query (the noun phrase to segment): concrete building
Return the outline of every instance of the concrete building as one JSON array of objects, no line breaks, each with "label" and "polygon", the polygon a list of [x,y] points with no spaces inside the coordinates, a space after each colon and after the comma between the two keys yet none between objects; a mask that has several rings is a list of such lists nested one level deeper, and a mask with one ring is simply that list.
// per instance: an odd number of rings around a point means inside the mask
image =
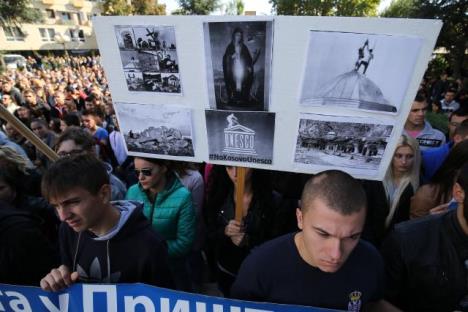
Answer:
[{"label": "concrete building", "polygon": [[43,22],[32,24],[22,24],[18,27],[0,27],[0,48],[7,53],[17,52],[38,51],[46,51],[50,50],[60,52],[66,50],[73,53],[82,50],[92,50],[97,49],[97,45],[95,36],[92,26],[92,17],[100,14],[101,1],[73,0],[31,0],[31,8],[39,10],[43,15]]}]

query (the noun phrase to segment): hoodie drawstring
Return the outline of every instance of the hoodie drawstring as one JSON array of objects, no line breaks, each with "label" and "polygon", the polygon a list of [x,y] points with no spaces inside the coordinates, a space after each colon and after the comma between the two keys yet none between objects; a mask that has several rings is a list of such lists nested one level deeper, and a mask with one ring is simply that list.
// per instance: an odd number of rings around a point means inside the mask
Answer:
[{"label": "hoodie drawstring", "polygon": [[109,283],[111,282],[111,278],[110,261],[110,254],[109,250],[110,240],[107,240],[106,246],[107,256],[107,269],[108,273],[107,278],[107,282]]},{"label": "hoodie drawstring", "polygon": [[76,270],[76,264],[78,251],[81,237],[82,232],[79,232],[78,236],[77,243],[74,256],[73,261],[73,265],[72,272],[75,272]]}]

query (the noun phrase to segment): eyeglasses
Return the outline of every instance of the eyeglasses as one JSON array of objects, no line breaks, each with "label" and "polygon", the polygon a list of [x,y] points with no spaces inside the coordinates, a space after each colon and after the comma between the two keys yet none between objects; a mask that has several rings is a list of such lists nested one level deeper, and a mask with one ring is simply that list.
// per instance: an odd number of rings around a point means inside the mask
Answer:
[{"label": "eyeglasses", "polygon": [[74,149],[74,150],[58,152],[57,155],[60,157],[67,157],[80,154],[83,152],[83,149]]},{"label": "eyeglasses", "polygon": [[134,169],[134,171],[137,177],[139,177],[141,173],[142,174],[147,177],[152,175],[153,171],[154,168],[146,168],[142,169]]}]

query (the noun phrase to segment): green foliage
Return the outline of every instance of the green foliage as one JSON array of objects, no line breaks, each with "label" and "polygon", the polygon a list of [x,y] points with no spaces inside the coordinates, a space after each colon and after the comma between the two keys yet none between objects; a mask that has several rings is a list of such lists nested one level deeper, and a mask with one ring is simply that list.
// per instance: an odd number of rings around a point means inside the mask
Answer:
[{"label": "green foliage", "polygon": [[225,10],[225,15],[242,15],[244,12],[244,4],[242,0],[231,0],[231,1],[227,3]]},{"label": "green foliage", "polygon": [[385,9],[380,16],[385,17],[395,17],[406,18],[411,16],[415,14],[416,7],[415,0],[395,0],[391,2],[390,6]]},{"label": "green foliage", "polygon": [[124,16],[131,15],[132,13],[132,6],[128,5],[126,0],[104,0],[102,3],[102,15],[115,15]]},{"label": "green foliage", "polygon": [[465,51],[468,47],[466,37],[468,33],[468,23],[467,19],[468,5],[468,1],[464,0],[395,0],[389,8],[384,12],[383,16],[388,17],[400,17],[421,18],[440,19],[444,23],[436,45],[438,47],[444,47],[449,52],[448,59],[456,77],[460,76],[466,58]]},{"label": "green foliage", "polygon": [[30,6],[31,0],[0,0],[0,25],[10,25],[22,23],[34,23],[43,21],[43,17],[39,10],[33,9],[32,10]]},{"label": "green foliage", "polygon": [[436,54],[434,58],[430,61],[428,65],[427,74],[431,77],[438,77],[445,72],[449,65],[444,55],[438,54]]},{"label": "green foliage", "polygon": [[102,15],[119,15],[123,16],[132,15],[166,15],[166,7],[162,4],[158,4],[158,0],[132,0],[130,5],[127,4],[127,0],[104,0],[102,4]]},{"label": "green foliage", "polygon": [[278,15],[297,15],[320,16],[375,16],[377,12],[377,8],[381,0],[268,0]]},{"label": "green foliage", "polygon": [[180,8],[171,14],[186,15],[208,15],[220,7],[220,0],[178,0]]},{"label": "green foliage", "polygon": [[158,1],[152,0],[132,0],[133,10],[133,14],[138,15],[166,15],[166,9],[165,5],[159,4],[158,5]]}]

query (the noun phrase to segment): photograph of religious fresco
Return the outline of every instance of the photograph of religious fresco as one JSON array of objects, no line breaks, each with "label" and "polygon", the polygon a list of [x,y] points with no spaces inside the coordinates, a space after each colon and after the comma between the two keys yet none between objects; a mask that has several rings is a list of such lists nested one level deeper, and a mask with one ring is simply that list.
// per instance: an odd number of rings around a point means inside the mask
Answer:
[{"label": "photograph of religious fresco", "polygon": [[371,111],[385,112],[395,114],[399,112],[417,60],[422,43],[421,38],[408,36],[367,34],[324,31],[310,31],[306,63],[300,95],[300,104],[308,106],[322,106],[343,107]]},{"label": "photograph of religious fresco", "polygon": [[225,111],[205,110],[208,138],[209,160],[263,164],[273,164],[273,145],[275,125],[275,113],[259,112]]},{"label": "photograph of religious fresco", "polygon": [[301,114],[299,123],[294,160],[296,163],[326,166],[343,167],[366,170],[377,170],[380,164],[393,129],[393,125],[387,125],[380,122],[376,123],[368,118],[350,117],[336,117],[313,114]]},{"label": "photograph of religious fresco", "polygon": [[270,89],[273,35],[273,21],[241,21],[239,22],[209,22],[204,24],[205,52],[207,62],[207,75],[210,104],[211,109],[250,111],[268,111]]},{"label": "photograph of religious fresco", "polygon": [[128,151],[133,152],[164,155],[194,157],[192,121],[191,111],[185,108],[181,108],[164,105],[153,105],[115,102],[115,109],[120,121],[121,129],[124,136]]},{"label": "photograph of religious fresco", "polygon": [[[175,36],[175,30],[173,26],[123,26],[119,25],[114,27],[123,68],[129,91],[143,91],[181,94],[181,85],[179,77],[179,69]],[[171,80],[164,80],[162,76],[167,77],[166,73],[171,75]]]}]

